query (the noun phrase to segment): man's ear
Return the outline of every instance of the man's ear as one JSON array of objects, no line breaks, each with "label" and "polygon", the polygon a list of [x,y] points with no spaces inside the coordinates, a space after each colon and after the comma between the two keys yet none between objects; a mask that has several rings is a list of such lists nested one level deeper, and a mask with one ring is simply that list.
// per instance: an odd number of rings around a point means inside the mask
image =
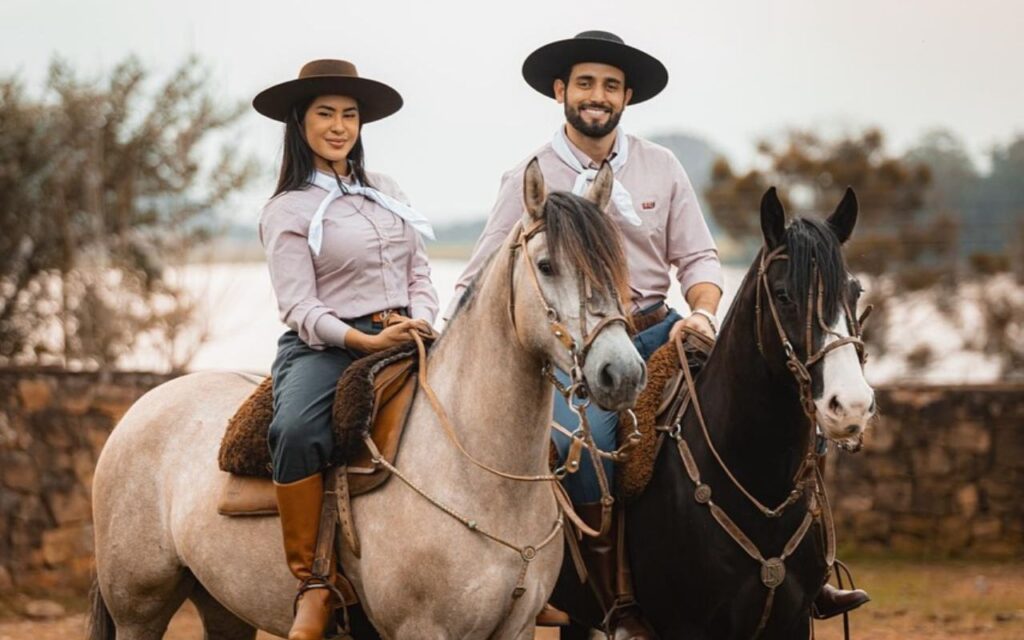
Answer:
[{"label": "man's ear", "polygon": [[565,97],[566,86],[564,81],[560,78],[556,78],[553,82],[553,89],[556,101],[560,104],[564,103]]},{"label": "man's ear", "polygon": [[624,106],[630,104],[633,94],[633,92],[631,88],[627,88],[625,92],[625,99]]}]

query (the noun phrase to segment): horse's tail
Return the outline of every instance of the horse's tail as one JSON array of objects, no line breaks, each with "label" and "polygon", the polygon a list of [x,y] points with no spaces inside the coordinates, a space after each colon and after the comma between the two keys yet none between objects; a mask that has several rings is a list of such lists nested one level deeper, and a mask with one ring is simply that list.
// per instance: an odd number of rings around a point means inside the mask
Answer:
[{"label": "horse's tail", "polygon": [[112,618],[104,600],[98,584],[98,580],[94,578],[90,592],[91,608],[91,613],[89,625],[89,640],[115,640],[115,626]]}]

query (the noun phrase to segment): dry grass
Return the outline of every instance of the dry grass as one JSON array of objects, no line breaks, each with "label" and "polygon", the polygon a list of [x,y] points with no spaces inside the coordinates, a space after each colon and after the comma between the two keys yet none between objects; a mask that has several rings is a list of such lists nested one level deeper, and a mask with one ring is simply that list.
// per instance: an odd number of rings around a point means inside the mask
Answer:
[{"label": "dry grass", "polygon": [[[851,616],[851,637],[875,640],[936,640],[958,638],[993,640],[1021,640],[1024,636],[1024,561],[997,563],[944,562],[940,564],[909,560],[863,559],[850,562],[858,585],[868,590],[874,600]],[[818,640],[835,640],[843,637],[841,618],[816,624]]]},{"label": "dry grass", "polygon": [[[869,590],[874,600],[851,617],[851,636],[860,640],[944,640],[950,639],[987,640],[1024,640],[1024,560],[998,563],[960,562],[932,562],[884,559],[859,559],[851,562],[858,585]],[[60,640],[84,637],[85,617],[79,613],[57,621],[37,622],[9,620],[0,623],[0,640],[32,638],[36,640]],[[202,637],[201,626],[193,608],[187,604],[172,622],[166,640],[183,640]],[[841,618],[816,624],[817,640],[837,640],[843,637]],[[545,630],[537,639],[554,640],[558,636],[551,630]],[[260,633],[259,640],[274,640],[274,636]]]}]

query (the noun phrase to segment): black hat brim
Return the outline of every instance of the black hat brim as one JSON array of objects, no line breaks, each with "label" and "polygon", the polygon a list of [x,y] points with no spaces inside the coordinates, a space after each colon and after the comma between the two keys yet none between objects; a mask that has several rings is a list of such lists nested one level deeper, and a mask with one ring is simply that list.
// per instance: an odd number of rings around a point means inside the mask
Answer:
[{"label": "black hat brim", "polygon": [[523,65],[522,74],[528,84],[543,95],[554,98],[553,81],[561,76],[575,64],[586,62],[595,62],[611,65],[623,70],[626,78],[626,84],[633,92],[630,104],[637,104],[652,98],[664,89],[668,81],[668,71],[662,63],[651,55],[628,45],[602,39],[578,37],[554,42],[541,47],[529,55]]},{"label": "black hat brim", "polygon": [[255,110],[268,118],[284,122],[295,103],[301,100],[314,98],[323,95],[339,95],[351,97],[359,103],[360,124],[364,124],[385,118],[397,112],[403,105],[403,99],[397,91],[386,84],[366,78],[341,76],[314,76],[287,81],[273,86],[261,92],[254,98],[252,103]]}]

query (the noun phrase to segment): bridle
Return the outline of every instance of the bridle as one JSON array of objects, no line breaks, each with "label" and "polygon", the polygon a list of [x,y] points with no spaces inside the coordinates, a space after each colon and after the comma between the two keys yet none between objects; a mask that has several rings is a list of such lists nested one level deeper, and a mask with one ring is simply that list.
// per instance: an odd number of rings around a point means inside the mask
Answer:
[{"label": "bridle", "polygon": [[[579,425],[576,430],[567,433],[571,441],[565,461],[553,474],[559,480],[579,470],[582,453],[585,448],[592,458],[601,494],[602,516],[600,528],[595,531],[579,518],[568,502],[563,505],[569,518],[580,531],[589,536],[597,536],[607,532],[610,526],[614,500],[610,484],[600,458],[619,460],[640,441],[641,435],[635,415],[631,409],[624,412],[632,421],[633,430],[617,450],[609,452],[600,450],[593,438],[586,411],[591,402],[591,396],[583,372],[589,350],[599,335],[612,325],[619,324],[629,330],[631,325],[616,295],[616,313],[609,315],[603,311],[590,308],[592,297],[592,284],[579,270],[577,279],[580,298],[579,329],[582,342],[582,348],[562,321],[558,312],[544,295],[528,244],[533,237],[546,230],[546,222],[541,218],[525,228],[520,221],[513,230],[515,239],[510,246],[508,270],[509,276],[509,292],[508,313],[515,338],[522,348],[527,348],[521,336],[516,318],[515,264],[521,252],[535,294],[544,308],[550,332],[568,352],[572,363],[569,386],[563,385],[554,374],[554,365],[549,358],[542,367],[542,373],[563,397],[571,411],[578,417]],[[587,326],[588,313],[602,318],[589,332]]]},{"label": "bridle", "polygon": [[[798,384],[802,409],[813,427],[817,424],[817,409],[813,399],[812,380],[809,368],[825,358],[829,352],[851,343],[856,350],[862,369],[868,358],[862,336],[863,325],[873,309],[868,305],[859,318],[854,315],[846,300],[842,298],[842,307],[850,336],[843,336],[831,329],[825,322],[823,309],[824,285],[817,263],[813,261],[811,282],[815,283],[817,295],[809,288],[806,303],[805,333],[806,357],[803,361],[798,357],[791,341],[782,323],[778,309],[772,296],[767,274],[773,261],[789,260],[784,244],[770,251],[766,247],[762,251],[757,275],[755,311],[755,327],[758,350],[767,361],[767,356],[764,348],[762,298],[766,299],[770,313],[786,358],[786,365]],[[825,333],[834,336],[836,340],[824,344],[817,352],[811,353],[813,341],[813,325],[815,321]],[[844,448],[858,450],[861,446],[861,435],[857,440]]]},{"label": "bridle", "polygon": [[[561,320],[558,311],[552,306],[543,293],[528,244],[533,237],[546,230],[545,220],[537,220],[528,227],[523,227],[520,221],[513,230],[516,238],[511,245],[509,255],[509,291],[508,312],[514,335],[522,348],[527,348],[522,339],[516,319],[515,263],[521,251],[534,290],[544,308],[551,333],[559,340],[569,353],[572,363],[571,377],[574,391],[582,395],[586,390],[582,371],[589,350],[602,331],[615,324],[621,324],[628,330],[629,322],[622,309],[621,302],[616,299],[616,313],[611,316],[600,310],[591,309],[589,305],[592,298],[592,283],[578,272],[580,307],[580,334],[583,341],[582,349]],[[592,330],[588,331],[586,321],[588,312],[602,318]],[[545,371],[550,375],[552,365],[549,360],[545,365]]]}]

